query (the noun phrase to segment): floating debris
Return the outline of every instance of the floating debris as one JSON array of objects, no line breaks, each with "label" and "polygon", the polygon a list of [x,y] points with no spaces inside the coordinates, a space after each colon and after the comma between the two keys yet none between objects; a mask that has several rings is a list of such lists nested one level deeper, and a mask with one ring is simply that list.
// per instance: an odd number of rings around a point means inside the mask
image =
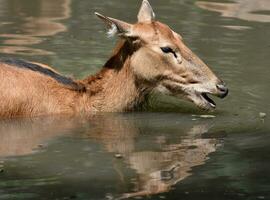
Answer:
[{"label": "floating debris", "polygon": [[259,114],[260,118],[265,118],[266,117],[266,113],[260,112]]},{"label": "floating debris", "polygon": [[192,117],[197,117],[207,119],[215,118],[217,116],[213,115],[192,115]]},{"label": "floating debris", "polygon": [[123,155],[118,153],[118,154],[113,155],[116,156],[114,157],[119,159],[124,157],[123,156]]},{"label": "floating debris", "polygon": [[201,115],[198,117],[203,118],[215,118],[217,116],[211,115]]}]

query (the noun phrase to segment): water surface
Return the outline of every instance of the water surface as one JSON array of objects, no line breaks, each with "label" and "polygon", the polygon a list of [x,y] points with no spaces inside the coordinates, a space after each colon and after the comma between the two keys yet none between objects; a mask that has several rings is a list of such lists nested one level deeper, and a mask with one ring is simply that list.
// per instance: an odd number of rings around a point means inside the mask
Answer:
[{"label": "water surface", "polygon": [[[193,105],[171,97],[154,95],[147,111],[139,113],[111,114],[105,113],[93,116],[72,118],[60,116],[25,119],[0,120],[0,199],[115,199],[119,198],[164,199],[249,199],[270,199],[270,193],[270,138],[269,131],[270,73],[269,44],[270,32],[270,6],[268,0],[236,0],[232,1],[218,0],[214,1],[178,0],[163,1],[155,0],[152,5],[159,20],[167,24],[182,35],[187,45],[207,63],[227,84],[230,89],[230,95],[224,100],[216,99],[218,109],[211,114],[214,118],[204,118],[199,115],[210,113],[201,113]],[[107,39],[102,23],[93,15],[94,11],[131,22],[135,21],[140,2],[136,0],[125,2],[118,0],[109,1],[35,0],[0,0],[0,57],[14,57],[46,63],[53,66],[63,74],[80,78],[98,71],[106,60],[115,43],[115,39]],[[266,118],[261,118],[259,113],[266,113]]]}]

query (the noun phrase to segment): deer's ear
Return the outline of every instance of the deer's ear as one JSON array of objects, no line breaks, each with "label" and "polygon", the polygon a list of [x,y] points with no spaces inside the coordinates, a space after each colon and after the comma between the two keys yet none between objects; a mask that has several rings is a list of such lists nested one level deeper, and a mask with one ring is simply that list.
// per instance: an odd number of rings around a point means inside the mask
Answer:
[{"label": "deer's ear", "polygon": [[109,30],[108,29],[108,33],[107,31],[109,37],[111,37],[117,35],[127,37],[132,37],[132,25],[123,21],[116,19],[105,16],[100,14],[96,12],[95,11],[95,15],[101,19],[105,24]]},{"label": "deer's ear", "polygon": [[141,7],[137,16],[138,20],[138,22],[150,22],[154,20],[155,20],[155,14],[150,4],[147,0],[143,0],[142,3]]}]

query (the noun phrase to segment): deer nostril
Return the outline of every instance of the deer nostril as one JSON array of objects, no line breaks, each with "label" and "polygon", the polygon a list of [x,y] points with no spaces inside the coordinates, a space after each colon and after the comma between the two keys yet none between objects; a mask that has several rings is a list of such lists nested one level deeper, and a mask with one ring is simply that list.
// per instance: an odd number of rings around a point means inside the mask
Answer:
[{"label": "deer nostril", "polygon": [[226,97],[229,91],[227,87],[222,83],[223,84],[217,84],[216,86],[220,93],[219,96],[222,98]]},{"label": "deer nostril", "polygon": [[226,91],[227,89],[225,85],[223,84],[218,84],[216,85],[217,89],[218,89],[222,92]]}]

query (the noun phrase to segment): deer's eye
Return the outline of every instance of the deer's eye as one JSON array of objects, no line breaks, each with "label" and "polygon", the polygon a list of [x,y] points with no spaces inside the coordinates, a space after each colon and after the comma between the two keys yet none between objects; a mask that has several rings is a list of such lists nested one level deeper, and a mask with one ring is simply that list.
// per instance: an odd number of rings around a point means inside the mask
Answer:
[{"label": "deer's eye", "polygon": [[161,50],[165,53],[172,53],[173,54],[176,59],[177,57],[177,55],[173,49],[169,47],[161,47]]},{"label": "deer's eye", "polygon": [[174,51],[169,47],[161,47],[161,50],[165,53],[173,53]]}]

